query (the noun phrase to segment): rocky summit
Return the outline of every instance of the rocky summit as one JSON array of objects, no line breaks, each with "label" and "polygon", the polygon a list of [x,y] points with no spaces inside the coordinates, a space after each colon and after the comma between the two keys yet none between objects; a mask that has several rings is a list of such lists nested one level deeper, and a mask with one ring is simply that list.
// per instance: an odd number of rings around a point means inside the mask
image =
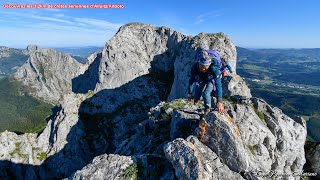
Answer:
[{"label": "rocky summit", "polygon": [[235,73],[223,78],[223,91],[226,114],[219,114],[215,109],[203,118],[203,100],[196,104],[186,99],[191,66],[195,63],[195,57],[200,49],[218,49],[221,55],[229,59],[231,65],[236,73],[236,49],[230,38],[222,33],[205,34],[201,33],[196,36],[187,36],[169,28],[139,23],[132,23],[122,26],[106,44],[102,50],[91,55],[83,66],[67,55],[48,49],[30,48],[30,57],[14,76],[33,90],[31,95],[57,104],[43,132],[36,134],[18,134],[6,131],[0,134],[0,179],[7,179],[202,179],[301,179],[293,174],[301,172],[306,161],[304,147],[307,133],[305,119],[297,117],[292,119],[286,115],[277,107],[273,107],[263,100],[251,96],[250,90],[243,79]]},{"label": "rocky summit", "polygon": [[58,104],[65,93],[71,92],[71,79],[75,77],[80,74],[83,68],[79,62],[72,58],[69,54],[65,53],[58,52],[52,49],[42,49],[35,45],[29,45],[25,51],[29,56],[28,60],[14,74],[14,78],[22,83],[28,91],[30,95],[35,97],[41,100],[54,104]]}]

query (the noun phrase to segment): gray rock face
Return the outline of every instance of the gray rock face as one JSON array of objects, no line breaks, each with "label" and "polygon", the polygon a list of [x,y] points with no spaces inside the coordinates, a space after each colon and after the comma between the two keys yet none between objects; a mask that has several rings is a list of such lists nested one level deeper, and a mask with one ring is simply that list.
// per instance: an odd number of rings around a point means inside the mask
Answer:
[{"label": "gray rock face", "polygon": [[[305,163],[304,150],[304,146],[306,135],[306,127],[296,122],[292,119],[282,113],[280,109],[272,107],[260,99],[252,98],[253,105],[237,104],[232,108],[228,107],[228,113],[231,117],[221,115],[215,112],[211,113],[207,118],[206,130],[203,134],[203,142],[215,152],[231,170],[238,172],[260,172],[268,173],[273,170],[279,174],[282,173],[292,174],[294,172],[301,172]],[[250,174],[257,177],[256,174]]]},{"label": "gray rock face", "polygon": [[[262,100],[255,98],[251,98],[252,102],[241,103],[232,101],[224,101],[228,115],[221,115],[215,111],[211,112],[205,117],[206,121],[199,121],[199,117],[203,113],[203,109],[199,109],[203,105],[198,106],[192,105],[185,100],[176,100],[168,104],[159,104],[159,106],[155,107],[150,115],[154,119],[159,119],[166,117],[170,119],[168,123],[172,124],[169,128],[172,142],[165,145],[165,151],[167,159],[172,162],[176,172],[180,167],[179,174],[186,174],[192,164],[198,163],[186,163],[191,161],[189,153],[182,152],[188,152],[184,146],[180,145],[188,143],[183,140],[174,140],[174,138],[186,138],[186,134],[197,136],[205,146],[211,149],[220,159],[222,164],[226,165],[230,170],[241,174],[247,179],[259,179],[272,178],[268,174],[274,172],[278,174],[291,174],[291,179],[296,179],[300,177],[292,174],[302,172],[303,165],[305,164],[304,149],[306,134],[305,120],[301,119],[297,121],[283,114],[278,108],[272,107]],[[169,151],[167,146],[173,146],[177,151]],[[198,128],[194,131],[194,121],[198,121]],[[180,154],[175,156],[169,154],[175,153]],[[156,121],[155,126],[159,123]],[[265,174],[264,178],[261,174]]]},{"label": "gray rock face", "polygon": [[150,25],[138,23],[131,23],[121,27],[115,36],[111,38],[107,44],[106,44],[102,53],[102,58],[99,70],[99,83],[97,84],[96,91],[103,89],[109,89],[118,87],[140,76],[148,74],[152,71],[155,72],[166,72],[173,71],[173,68],[175,57],[179,52],[180,47],[179,43],[187,38],[186,36],[168,28],[162,27],[155,27]]},{"label": "gray rock face", "polygon": [[95,157],[92,162],[80,170],[71,175],[68,179],[78,180],[83,179],[90,179],[94,180],[99,179],[137,179],[139,176],[139,179],[160,179],[169,180],[174,179],[174,174],[172,166],[166,162],[164,158],[160,156],[147,154],[135,156],[122,156],[114,154],[104,155]]},{"label": "gray rock face", "polygon": [[23,163],[27,164],[29,163],[36,164],[40,164],[41,162],[40,160],[36,158],[38,152],[46,151],[40,147],[36,145],[36,134],[28,134],[21,136],[17,136],[17,134],[12,132],[5,131],[0,134],[0,146],[1,152],[0,154],[1,160],[9,160],[16,163]]},{"label": "gray rock face", "polygon": [[224,76],[222,79],[223,91],[223,96],[227,98],[232,98],[233,96],[236,100],[238,98],[245,99],[249,99],[252,97],[251,94],[250,90],[243,79],[238,75],[232,74],[228,76]]},{"label": "gray rock face", "polygon": [[71,91],[71,79],[80,74],[83,70],[83,68],[79,62],[78,62],[69,55],[65,53],[61,53],[51,49],[38,49],[34,47],[30,47],[30,56],[26,63],[20,68],[17,71],[14,75],[14,78],[23,83],[28,89],[29,94],[37,98],[50,103],[57,104],[63,95]]},{"label": "gray rock face", "polygon": [[206,146],[201,143],[197,138],[193,136],[189,136],[186,140],[179,138],[169,143],[164,147],[167,159],[172,163],[175,169],[176,176],[180,179],[195,179],[204,180],[206,179],[210,180],[217,179],[224,180],[222,179],[228,180],[243,179],[240,174],[234,172],[230,170],[227,166],[220,162],[219,157],[210,149]]},{"label": "gray rock face", "polygon": [[127,168],[132,168],[133,172],[130,175],[129,172],[128,171],[128,176],[131,175],[132,177],[137,177],[137,173],[135,168],[134,163],[130,156],[122,156],[110,154],[111,155],[102,155],[94,158],[93,161],[82,169],[76,172],[71,176],[67,179],[79,180],[86,179],[90,180],[103,179],[112,179],[116,180],[125,179],[124,172]]}]

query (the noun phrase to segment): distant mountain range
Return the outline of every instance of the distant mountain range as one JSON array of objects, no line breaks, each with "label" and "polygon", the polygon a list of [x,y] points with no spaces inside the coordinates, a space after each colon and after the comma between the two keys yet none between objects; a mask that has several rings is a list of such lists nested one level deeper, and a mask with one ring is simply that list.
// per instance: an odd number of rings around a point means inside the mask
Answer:
[{"label": "distant mountain range", "polygon": [[[14,73],[14,72],[26,62],[29,57],[30,51],[31,46],[36,46],[34,45],[30,45],[25,49],[21,49],[5,47],[6,46],[0,46],[0,75],[10,75]],[[69,54],[75,59],[79,62],[83,64],[87,62],[87,57],[94,53],[95,52],[102,49],[104,47],[100,47],[88,46],[86,47],[75,47],[71,48],[69,47],[53,48],[56,50],[60,52],[65,52]]]}]

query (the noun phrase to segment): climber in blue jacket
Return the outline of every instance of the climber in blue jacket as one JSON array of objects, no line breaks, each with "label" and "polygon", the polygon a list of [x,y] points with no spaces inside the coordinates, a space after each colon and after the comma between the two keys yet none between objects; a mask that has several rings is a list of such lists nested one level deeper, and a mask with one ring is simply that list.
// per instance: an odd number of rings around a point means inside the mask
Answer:
[{"label": "climber in blue jacket", "polygon": [[[188,99],[194,99],[195,105],[199,101],[203,92],[204,105],[205,107],[204,115],[206,115],[210,112],[211,106],[211,92],[215,89],[217,100],[216,107],[220,113],[224,113],[224,109],[222,101],[222,88],[220,72],[220,64],[217,59],[210,57],[204,50],[203,56],[199,58],[197,62],[192,66],[191,71],[191,76],[189,80],[189,86]],[[194,97],[192,93],[194,88]]]}]

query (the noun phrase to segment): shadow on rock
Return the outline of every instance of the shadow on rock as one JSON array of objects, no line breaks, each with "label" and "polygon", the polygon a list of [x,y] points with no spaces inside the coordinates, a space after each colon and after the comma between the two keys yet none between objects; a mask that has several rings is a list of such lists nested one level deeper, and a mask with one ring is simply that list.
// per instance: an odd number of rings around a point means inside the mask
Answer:
[{"label": "shadow on rock", "polygon": [[[77,171],[90,164],[95,157],[104,154],[131,155],[135,161],[140,163],[139,167],[144,167],[139,176],[146,177],[173,176],[173,169],[171,164],[164,158],[163,145],[171,140],[170,135],[170,123],[166,120],[157,122],[158,126],[154,126],[154,122],[149,119],[149,110],[161,102],[167,100],[174,80],[174,63],[180,51],[178,50],[173,51],[169,50],[154,57],[149,70],[149,74],[143,75],[117,88],[111,89],[104,89],[94,94],[88,94],[87,98],[79,105],[78,115],[79,119],[76,124],[71,127],[66,127],[59,125],[60,122],[54,122],[58,115],[62,116],[65,110],[58,107],[54,111],[51,117],[53,121],[50,126],[50,134],[48,138],[50,145],[56,153],[46,158],[41,165],[32,165],[10,161],[0,161],[0,179],[56,179],[67,178]],[[76,93],[87,93],[88,90],[93,90],[99,79],[99,66],[101,59],[100,53],[85,73],[77,77],[72,80],[72,90]],[[58,132],[59,128],[70,128],[65,141],[66,143],[63,147],[57,146],[53,146],[59,137]],[[196,50],[190,47],[189,51],[196,55]],[[176,43],[175,46],[180,47],[182,42]],[[132,141],[140,137],[139,141]],[[158,168],[166,171],[157,171]],[[152,152],[149,156],[146,152]],[[61,119],[62,123],[66,119]],[[162,133],[164,129],[167,133]],[[145,147],[142,145],[148,143]]]},{"label": "shadow on rock", "polygon": [[99,79],[99,70],[100,64],[102,57],[102,53],[98,53],[96,57],[84,73],[72,79],[72,92],[77,93],[86,93],[90,90],[94,90],[97,83],[98,83]]}]

